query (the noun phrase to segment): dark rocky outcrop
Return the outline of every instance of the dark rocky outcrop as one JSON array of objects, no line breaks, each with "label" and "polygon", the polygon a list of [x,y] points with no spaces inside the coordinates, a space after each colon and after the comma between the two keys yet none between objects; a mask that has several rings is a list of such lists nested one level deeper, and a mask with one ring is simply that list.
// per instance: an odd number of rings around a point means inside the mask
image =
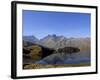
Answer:
[{"label": "dark rocky outcrop", "polygon": [[42,58],[43,58],[50,55],[54,53],[56,51],[54,49],[50,49],[45,47],[42,47]]},{"label": "dark rocky outcrop", "polygon": [[72,53],[75,53],[80,51],[80,49],[73,47],[63,47],[65,48],[60,48],[56,51],[59,53],[70,53],[68,54]]}]

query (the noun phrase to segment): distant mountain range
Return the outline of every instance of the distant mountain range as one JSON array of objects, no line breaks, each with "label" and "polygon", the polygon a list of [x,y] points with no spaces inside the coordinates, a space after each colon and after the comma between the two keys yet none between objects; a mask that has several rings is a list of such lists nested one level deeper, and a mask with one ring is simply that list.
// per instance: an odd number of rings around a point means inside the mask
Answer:
[{"label": "distant mountain range", "polygon": [[45,37],[41,39],[40,40],[35,37],[36,36],[23,36],[23,40],[29,42],[38,44],[49,48],[52,48],[56,49],[66,47],[77,47],[81,50],[87,49],[90,50],[90,38],[89,37],[83,38],[67,38],[64,36],[58,36],[54,34],[52,35],[48,35]]},{"label": "distant mountain range", "polygon": [[23,40],[27,42],[36,43],[40,42],[39,41],[35,36],[23,36]]}]

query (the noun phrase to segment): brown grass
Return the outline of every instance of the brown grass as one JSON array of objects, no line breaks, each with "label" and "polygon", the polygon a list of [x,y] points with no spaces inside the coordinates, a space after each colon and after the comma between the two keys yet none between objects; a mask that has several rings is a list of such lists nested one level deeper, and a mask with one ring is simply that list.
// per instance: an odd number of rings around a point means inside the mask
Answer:
[{"label": "brown grass", "polygon": [[90,66],[90,63],[88,63],[84,62],[86,63],[73,64],[68,64],[56,65],[50,65],[38,64],[29,64],[25,66],[24,65],[24,69],[35,69],[48,68],[57,68],[70,67],[79,67]]}]

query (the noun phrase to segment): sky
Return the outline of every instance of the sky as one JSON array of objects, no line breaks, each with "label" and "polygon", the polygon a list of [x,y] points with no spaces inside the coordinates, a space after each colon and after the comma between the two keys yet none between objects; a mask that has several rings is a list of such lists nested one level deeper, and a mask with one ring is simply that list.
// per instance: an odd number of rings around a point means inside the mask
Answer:
[{"label": "sky", "polygon": [[55,34],[59,36],[63,36],[62,35],[66,37],[90,37],[90,25],[91,27],[90,23],[91,25],[90,21],[91,15],[88,13],[83,13],[67,12],[55,12],[39,11],[27,10],[23,10],[22,17],[23,34],[23,36],[31,36],[33,35],[39,39],[40,39],[48,35],[48,34],[53,35],[51,34]]}]

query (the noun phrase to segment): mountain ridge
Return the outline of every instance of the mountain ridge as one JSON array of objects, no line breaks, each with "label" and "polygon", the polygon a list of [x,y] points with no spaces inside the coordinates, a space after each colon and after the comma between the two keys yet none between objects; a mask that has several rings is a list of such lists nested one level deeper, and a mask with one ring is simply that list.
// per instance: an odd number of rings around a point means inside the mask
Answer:
[{"label": "mountain ridge", "polygon": [[82,48],[87,49],[85,48],[90,49],[90,42],[91,42],[89,37],[80,37],[76,38],[72,37],[68,38],[64,36],[58,36],[54,34],[52,35],[48,35],[41,39],[40,40],[38,39],[34,36],[27,36],[26,38],[23,36],[24,37],[23,40],[26,41],[38,44],[42,45],[49,48],[53,48],[56,49],[66,47],[79,47],[77,48],[84,49]]}]

